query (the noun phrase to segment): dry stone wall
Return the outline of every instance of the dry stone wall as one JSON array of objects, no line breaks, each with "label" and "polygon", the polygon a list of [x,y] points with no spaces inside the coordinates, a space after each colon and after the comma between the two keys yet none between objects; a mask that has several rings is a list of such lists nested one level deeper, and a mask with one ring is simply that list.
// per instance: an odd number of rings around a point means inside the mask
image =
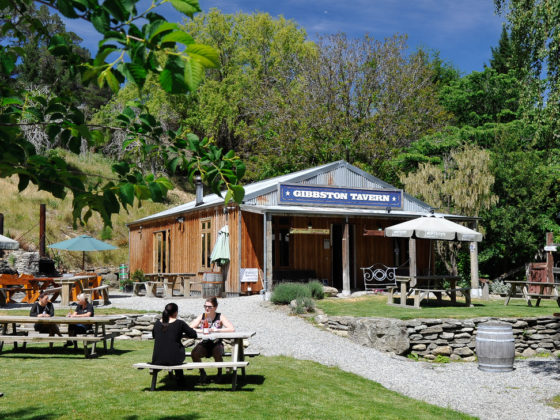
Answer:
[{"label": "dry stone wall", "polygon": [[476,361],[475,351],[477,326],[481,323],[497,320],[511,324],[515,340],[516,356],[531,357],[543,352],[560,356],[560,317],[553,316],[516,318],[493,318],[487,317],[463,320],[449,319],[424,319],[402,320],[379,318],[331,317],[320,315],[315,318],[318,323],[334,333],[348,338],[362,345],[401,355],[415,354],[426,359],[434,359],[439,355],[448,357],[452,360]]}]

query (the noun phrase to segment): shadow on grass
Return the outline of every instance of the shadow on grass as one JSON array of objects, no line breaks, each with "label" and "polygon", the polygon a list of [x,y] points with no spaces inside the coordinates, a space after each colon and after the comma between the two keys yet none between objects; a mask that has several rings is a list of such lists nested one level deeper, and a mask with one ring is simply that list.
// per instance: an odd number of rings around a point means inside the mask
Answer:
[{"label": "shadow on grass", "polygon": [[[215,391],[232,392],[231,386],[232,376],[229,374],[224,375],[222,382],[219,384],[213,382],[213,376],[209,376],[211,383],[204,385],[198,383],[199,379],[199,375],[189,374],[184,376],[183,384],[178,384],[174,376],[160,371],[160,375],[164,375],[159,380],[155,391],[159,392],[162,391],[170,392],[181,391],[193,391],[202,392]],[[262,385],[266,379],[261,375],[246,375],[244,379],[241,374],[238,374],[237,381],[237,388],[234,392],[253,392],[255,388],[249,385]],[[150,387],[148,386],[142,391],[150,391]],[[153,377],[149,374],[149,381]]]},{"label": "shadow on grass", "polygon": [[[168,416],[164,416],[157,418],[160,420],[195,420],[199,418],[200,418],[200,416],[196,414],[191,414],[189,415],[184,415]],[[128,416],[121,418],[124,420],[137,420],[142,418],[136,415],[131,415],[133,416]]]},{"label": "shadow on grass", "polygon": [[[458,302],[454,303],[447,299],[443,299],[439,301],[434,298],[427,299],[429,300],[423,299],[420,304],[420,307],[425,308],[443,308],[452,307],[465,308],[466,306],[465,302],[458,298]],[[414,298],[407,298],[406,305],[413,307],[414,305]],[[396,297],[393,302],[395,304],[400,304],[400,298]],[[478,306],[481,307],[485,305],[477,303],[471,303],[474,307]]]},{"label": "shadow on grass", "polygon": [[529,360],[528,365],[533,372],[537,374],[543,374],[547,376],[553,377],[553,379],[560,380],[560,360],[553,358],[555,359],[533,360]]},{"label": "shadow on grass", "polygon": [[[40,407],[27,407],[12,411],[0,411],[3,420],[9,420],[13,419],[24,420],[46,420],[58,418],[60,415],[56,414],[45,413],[40,411],[43,409]],[[37,412],[40,412],[42,413],[37,415]],[[6,396],[3,397],[6,398]]]},{"label": "shadow on grass", "polygon": [[[80,345],[77,349],[73,348],[65,348],[61,345],[51,348],[47,346],[41,347],[29,347],[24,348],[20,346],[16,349],[12,348],[6,349],[6,343],[0,355],[0,357],[20,358],[22,359],[35,358],[38,356],[46,356],[49,358],[84,358],[84,349]],[[106,354],[104,351],[102,346],[97,346],[96,349],[97,356],[94,358],[102,358],[108,355],[114,355],[119,356],[135,351],[131,350],[115,349]],[[91,350],[91,346],[88,349],[88,357]]]}]

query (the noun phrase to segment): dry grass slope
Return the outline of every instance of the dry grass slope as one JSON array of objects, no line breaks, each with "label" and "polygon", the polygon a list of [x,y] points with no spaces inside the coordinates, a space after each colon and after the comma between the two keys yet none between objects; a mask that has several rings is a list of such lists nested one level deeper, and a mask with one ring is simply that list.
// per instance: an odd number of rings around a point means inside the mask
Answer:
[{"label": "dry grass slope", "polygon": [[[0,213],[4,213],[4,234],[18,240],[22,248],[28,250],[37,250],[39,241],[39,214],[40,204],[46,204],[46,239],[47,245],[71,238],[81,234],[87,234],[117,246],[119,250],[111,251],[86,253],[86,265],[91,266],[114,266],[128,261],[128,230],[125,224],[143,217],[192,200],[194,196],[178,188],[168,192],[168,201],[164,203],[143,202],[140,208],[137,203],[127,212],[123,210],[112,219],[113,229],[104,226],[100,217],[95,215],[83,226],[73,229],[72,222],[71,193],[65,200],[57,199],[31,185],[19,194],[17,187],[18,177],[0,178],[0,190],[3,196],[0,202]],[[90,183],[106,182],[106,175],[112,173],[110,169],[112,161],[97,154],[87,154],[82,156],[68,155],[71,163],[90,176]],[[80,268],[82,255],[78,252],[52,250],[47,248],[48,255],[60,260],[66,269]]]}]

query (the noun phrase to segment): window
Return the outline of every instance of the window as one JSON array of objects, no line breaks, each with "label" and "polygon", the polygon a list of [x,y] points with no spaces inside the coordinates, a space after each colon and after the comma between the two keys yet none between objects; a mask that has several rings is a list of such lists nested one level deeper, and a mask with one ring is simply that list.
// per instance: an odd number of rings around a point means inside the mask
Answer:
[{"label": "window", "polygon": [[201,268],[207,269],[211,267],[210,257],[212,249],[211,246],[212,229],[211,228],[211,219],[201,220]]},{"label": "window", "polygon": [[169,236],[169,230],[156,232],[155,231],[153,239],[154,241],[153,256],[153,273],[165,273],[169,272],[169,256],[170,254],[169,249],[170,245]]}]

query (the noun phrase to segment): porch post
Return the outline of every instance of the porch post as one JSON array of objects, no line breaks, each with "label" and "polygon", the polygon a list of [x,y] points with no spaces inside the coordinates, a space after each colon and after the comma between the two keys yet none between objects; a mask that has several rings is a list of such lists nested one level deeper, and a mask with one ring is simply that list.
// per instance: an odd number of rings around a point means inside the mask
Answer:
[{"label": "porch post", "polygon": [[266,280],[265,291],[265,299],[268,300],[270,299],[270,295],[272,291],[273,270],[272,263],[272,242],[273,238],[272,233],[272,219],[271,214],[267,213],[265,215],[265,236],[266,240],[265,245],[265,276]]},{"label": "porch post", "polygon": [[470,254],[470,268],[471,274],[470,272],[471,286],[471,297],[472,295],[472,290],[480,288],[479,282],[479,278],[478,255],[478,249],[477,242],[470,242],[469,246]]},{"label": "porch post", "polygon": [[349,235],[349,226],[348,221],[346,218],[344,226],[342,242],[342,252],[343,274],[343,288],[342,293],[344,296],[348,296],[351,294],[350,283],[350,268]]},{"label": "porch post", "polygon": [[[416,246],[416,242],[415,238],[410,237],[409,242],[409,267],[410,287],[416,287],[417,278],[416,280],[417,273],[417,269]],[[400,304],[402,306],[406,306],[407,290],[406,283],[401,281]]]}]

